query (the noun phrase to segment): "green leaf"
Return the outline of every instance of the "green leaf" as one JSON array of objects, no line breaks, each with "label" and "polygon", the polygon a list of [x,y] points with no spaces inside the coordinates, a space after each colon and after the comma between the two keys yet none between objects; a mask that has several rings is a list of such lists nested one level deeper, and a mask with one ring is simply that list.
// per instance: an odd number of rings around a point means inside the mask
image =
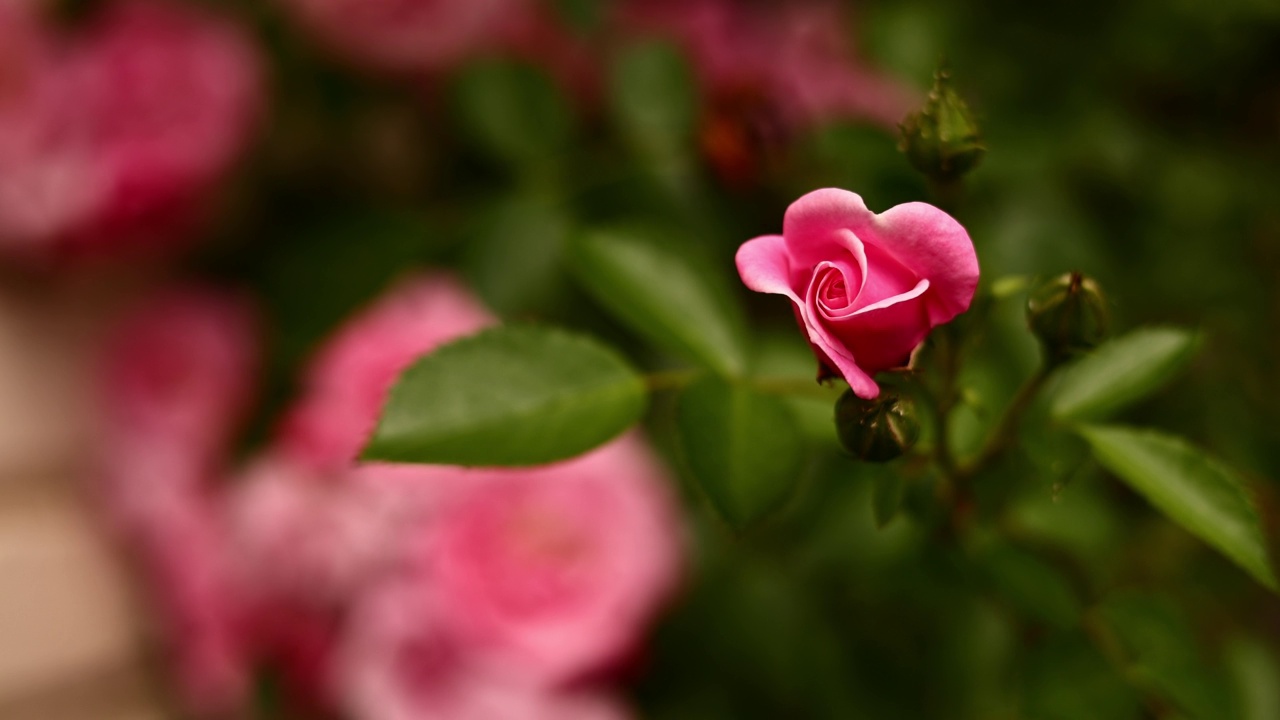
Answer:
[{"label": "green leaf", "polygon": [[482,208],[476,232],[463,251],[464,268],[473,286],[488,305],[503,315],[543,310],[554,306],[564,292],[565,282],[563,263],[572,225],[564,205],[529,191],[502,198]]},{"label": "green leaf", "polygon": [[580,454],[616,436],[640,418],[645,408],[646,390],[643,381],[616,353],[591,339],[555,329],[526,326],[502,326],[450,343],[423,357],[403,373],[392,390],[378,426],[362,457],[367,460],[488,466],[534,465],[564,459]]},{"label": "green leaf", "polygon": [[1225,657],[1230,683],[1241,711],[1242,720],[1263,720],[1280,718],[1280,685],[1276,681],[1280,676],[1280,662],[1274,650],[1256,637],[1242,635],[1233,638],[1225,647]]},{"label": "green leaf", "polygon": [[1021,661],[1023,713],[1017,716],[1035,720],[1136,720],[1142,716],[1139,697],[1085,638],[1077,632],[1048,637],[1034,646]]},{"label": "green leaf", "polygon": [[1267,587],[1276,590],[1279,585],[1269,563],[1259,516],[1251,501],[1243,480],[1231,470],[1181,439],[1153,431],[1111,426],[1086,426],[1079,429],[1101,464],[1145,497],[1166,515],[1237,563]]},{"label": "green leaf", "polygon": [[874,472],[871,479],[873,484],[873,513],[877,527],[883,528],[895,519],[900,511],[905,497],[906,481],[897,467],[882,467]]},{"label": "green leaf", "polygon": [[698,97],[692,73],[684,57],[674,44],[663,42],[642,42],[625,47],[618,55],[612,68],[610,88],[612,108],[617,122],[641,152],[663,156],[680,153],[692,144],[698,109]]},{"label": "green leaf", "polygon": [[534,65],[506,60],[490,60],[469,64],[458,79],[454,89],[455,104],[461,124],[478,144],[495,156],[520,165],[547,159],[566,150],[573,132],[573,114],[566,100],[547,74]]},{"label": "green leaf", "polygon": [[731,384],[713,376],[707,376],[684,391],[678,401],[677,424],[683,453],[697,481],[719,513],[735,528],[742,529],[781,505],[794,490],[802,468],[803,446],[800,431],[787,406],[777,397],[757,393],[744,386]]},{"label": "green leaf", "polygon": [[724,273],[696,251],[696,246],[681,235],[638,229],[616,229],[591,232],[573,243],[570,260],[580,282],[608,309],[656,344],[729,377],[743,373],[746,362],[744,321]]},{"label": "green leaf", "polygon": [[1059,629],[1069,629],[1078,625],[1083,609],[1082,601],[1079,594],[1060,570],[1031,552],[1010,544],[998,544],[986,551],[980,561],[986,576],[1004,599],[1027,615]]},{"label": "green leaf", "polygon": [[1115,646],[1130,682],[1145,691],[1170,702],[1186,717],[1197,720],[1234,720],[1238,713],[1221,675],[1204,663],[1192,629],[1179,609],[1164,597],[1135,593],[1121,593],[1108,598],[1096,609],[1108,645]]},{"label": "green leaf", "polygon": [[1066,370],[1054,395],[1051,412],[1058,420],[1094,420],[1101,419],[1158,389],[1184,368],[1194,355],[1200,340],[1195,333],[1175,328],[1142,328],[1105,343]]},{"label": "green leaf", "polygon": [[616,56],[609,77],[609,101],[614,121],[646,171],[668,192],[687,201],[695,182],[696,168],[693,164],[696,126],[699,109],[699,97],[692,72],[684,56],[674,44],[659,41],[636,43],[622,49]]}]

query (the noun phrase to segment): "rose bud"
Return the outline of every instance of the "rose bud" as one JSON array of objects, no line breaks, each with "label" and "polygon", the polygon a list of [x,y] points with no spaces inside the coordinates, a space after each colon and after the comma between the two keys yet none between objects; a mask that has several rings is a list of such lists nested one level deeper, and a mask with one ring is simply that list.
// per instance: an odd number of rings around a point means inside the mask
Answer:
[{"label": "rose bud", "polygon": [[1029,327],[1045,348],[1047,364],[1051,367],[1090,350],[1102,341],[1107,334],[1108,316],[1104,298],[1096,282],[1077,271],[1056,277],[1034,290],[1028,299],[1027,316]]},{"label": "rose bud", "polygon": [[976,123],[967,105],[951,86],[950,71],[943,68],[937,71],[933,88],[929,94],[924,107],[908,116],[901,125],[902,138],[900,146],[913,166],[922,173],[936,181],[947,182],[958,179],[976,166],[986,151]]},{"label": "rose bud", "polygon": [[908,397],[886,392],[874,400],[864,400],[851,391],[846,391],[838,400],[835,407],[835,419],[838,438],[845,449],[860,460],[871,462],[886,462],[897,458],[913,447],[919,438],[920,425],[916,415],[914,402]]},{"label": "rose bud", "polygon": [[973,245],[963,227],[943,211],[924,203],[906,203],[878,215],[867,209],[859,195],[839,189],[821,189],[805,195],[790,206],[784,217],[782,234],[758,237],[740,246],[735,261],[744,284],[754,291],[787,296],[819,362],[819,379],[842,375],[856,395],[869,400],[881,392],[873,374],[904,365],[932,328],[950,321],[969,307],[978,282],[979,268]]}]

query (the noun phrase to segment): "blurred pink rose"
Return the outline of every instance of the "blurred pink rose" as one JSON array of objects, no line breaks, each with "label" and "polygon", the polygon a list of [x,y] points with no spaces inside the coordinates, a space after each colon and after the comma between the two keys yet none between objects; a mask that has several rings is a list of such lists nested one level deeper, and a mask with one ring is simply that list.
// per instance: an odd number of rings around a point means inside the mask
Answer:
[{"label": "blurred pink rose", "polygon": [[230,445],[253,400],[259,351],[256,316],[240,297],[203,287],[185,287],[155,294],[118,324],[105,343],[100,380],[99,452],[104,471],[98,489],[117,521],[126,524],[153,513],[167,493],[187,492],[219,473]]},{"label": "blurred pink rose", "polygon": [[337,607],[360,591],[367,578],[383,571],[398,538],[391,520],[391,509],[380,504],[380,498],[349,482],[333,482],[284,459],[267,456],[256,460],[230,487],[226,498],[227,542],[237,562],[237,572],[241,583],[251,595],[274,600],[282,599],[323,608]]},{"label": "blurred pink rose", "polygon": [[257,319],[251,307],[239,296],[208,287],[188,286],[157,293],[145,299],[144,304],[122,320],[108,339],[104,360],[104,402],[106,415],[105,432],[141,436],[156,442],[166,438],[203,454],[222,454],[253,400],[258,362]]},{"label": "blurred pink rose", "polygon": [[264,103],[263,68],[255,47],[241,29],[216,15],[190,5],[158,0],[121,0],[113,4],[72,42],[67,60],[68,81],[84,123],[78,130],[95,167],[96,181],[101,183],[98,212],[76,240],[90,245],[123,240],[164,243],[174,239],[166,233],[190,221],[198,203],[239,158],[249,142]]},{"label": "blurred pink rose", "polygon": [[759,92],[770,105],[794,124],[805,125],[834,117],[863,118],[893,128],[913,106],[915,93],[885,75],[870,69],[857,58],[850,43],[849,25],[841,4],[832,0],[803,0],[774,3],[744,3],[733,0],[631,0],[622,7],[622,21],[629,29],[671,37],[686,49],[702,82],[712,94],[740,94],[749,87]]},{"label": "blurred pink rose", "polygon": [[453,627],[442,617],[434,590],[428,585],[404,581],[385,585],[363,599],[351,618],[342,653],[341,675],[346,704],[353,717],[369,720],[416,720],[427,717],[454,720],[621,720],[630,716],[623,706],[604,695],[526,685],[486,673],[483,667],[475,665],[468,646],[455,635]]},{"label": "blurred pink rose", "polygon": [[181,288],[156,295],[122,321],[108,340],[104,356],[98,483],[94,487],[115,530],[134,553],[170,653],[184,703],[195,715],[219,714],[239,706],[248,690],[249,652],[241,625],[242,600],[230,575],[220,508],[211,483],[218,473],[252,395],[256,365],[256,319],[241,299],[206,288]]},{"label": "blurred pink rose", "polygon": [[202,201],[246,149],[264,102],[262,66],[255,48],[239,28],[215,15],[189,5],[156,0],[124,0],[109,4],[84,27],[56,36],[31,13],[0,30],[0,54],[18,57],[6,70],[0,88],[0,128],[12,141],[0,141],[0,241],[18,254],[42,258],[114,252],[125,246],[172,247],[200,218]]},{"label": "blurred pink rose", "polygon": [[301,22],[330,46],[350,57],[382,70],[416,72],[440,70],[492,45],[508,31],[511,23],[520,20],[531,0],[282,0]]},{"label": "blurred pink rose", "polygon": [[75,143],[69,142],[79,109],[71,96],[62,62],[62,44],[43,20],[38,3],[21,0],[0,1],[0,247],[18,256],[37,256],[47,250],[48,241],[89,217],[97,201],[97,184],[88,158]]},{"label": "blurred pink rose", "polygon": [[475,654],[503,673],[545,684],[563,683],[604,671],[635,649],[652,617],[674,589],[679,575],[680,530],[665,474],[639,437],[630,434],[576,459],[532,469],[455,470],[460,491],[426,531],[425,558],[440,598],[442,616]]},{"label": "blurred pink rose", "polygon": [[760,178],[792,135],[819,123],[840,118],[868,121],[892,130],[916,103],[915,91],[867,65],[854,51],[843,6],[835,0],[797,0],[793,2],[739,2],[735,0],[629,0],[621,5],[620,20],[624,32],[668,38],[678,43],[688,55],[704,91],[705,102],[699,137],[704,155],[721,179],[730,185],[749,186]]},{"label": "blurred pink rose", "polygon": [[495,322],[491,315],[464,287],[449,275],[424,275],[404,282],[349,321],[320,349],[304,377],[302,395],[283,422],[278,443],[285,454],[309,466],[329,470],[351,464],[373,428],[391,383],[412,361],[441,344],[476,331]]},{"label": "blurred pink rose", "polygon": [[933,327],[947,322],[968,309],[978,283],[979,269],[974,247],[963,227],[943,211],[923,203],[906,203],[878,215],[867,209],[859,195],[839,189],[823,189],[809,193],[792,204],[785,213],[782,235],[763,236],[746,242],[737,252],[737,267],[744,283],[754,291],[788,296],[818,360],[821,376],[839,374],[858,396],[870,399],[880,394],[873,377],[876,372],[903,365]]},{"label": "blurred pink rose", "polygon": [[[155,610],[165,646],[172,659],[171,670],[179,688],[181,700],[188,713],[198,717],[224,717],[247,702],[252,665],[249,644],[242,625],[243,603],[229,574],[220,520],[209,498],[195,488],[169,495],[171,503],[134,530],[131,540],[148,593],[147,601]],[[190,486],[177,478],[171,478],[176,484]]]}]

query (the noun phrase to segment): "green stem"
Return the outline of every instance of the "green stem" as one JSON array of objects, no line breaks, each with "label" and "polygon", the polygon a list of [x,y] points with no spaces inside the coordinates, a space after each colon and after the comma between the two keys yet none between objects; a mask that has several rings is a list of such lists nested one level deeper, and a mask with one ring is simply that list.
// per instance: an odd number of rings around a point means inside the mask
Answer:
[{"label": "green stem", "polygon": [[765,394],[797,396],[829,401],[833,399],[833,390],[810,379],[782,378],[764,378],[752,378],[749,383],[753,389]]},{"label": "green stem", "polygon": [[700,376],[700,372],[695,370],[681,369],[649,373],[644,377],[646,386],[649,392],[656,392],[681,389]]},{"label": "green stem", "polygon": [[1018,424],[1049,376],[1049,370],[1043,366],[1024,382],[1015,395],[984,445],[975,457],[967,463],[957,468],[957,479],[961,482],[967,482],[991,465],[1016,443]]}]

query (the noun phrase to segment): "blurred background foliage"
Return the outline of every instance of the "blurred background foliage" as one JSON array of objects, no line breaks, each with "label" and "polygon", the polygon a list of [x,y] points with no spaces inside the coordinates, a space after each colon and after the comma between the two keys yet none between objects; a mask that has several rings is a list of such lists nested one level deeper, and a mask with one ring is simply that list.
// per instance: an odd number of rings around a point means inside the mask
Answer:
[{"label": "blurred background foliage", "polygon": [[[1012,458],[979,492],[1012,495],[1006,511],[957,542],[931,536],[929,481],[910,466],[885,469],[851,463],[836,451],[826,402],[796,401],[815,449],[791,501],[762,527],[741,537],[723,527],[692,488],[687,493],[697,550],[688,590],[635,673],[639,706],[653,718],[1280,718],[1280,601],[1086,461],[1047,481],[1027,457]],[[583,39],[603,49],[599,97],[572,96],[535,63],[498,57],[473,61],[428,86],[360,74],[319,51],[268,2],[235,0],[273,57],[274,116],[214,239],[192,263],[202,272],[248,287],[266,303],[273,332],[268,399],[260,410],[259,435],[291,393],[299,364],[336,323],[413,265],[455,266],[500,315],[585,329],[629,351],[638,365],[651,371],[674,364],[608,319],[566,270],[566,242],[594,228],[639,222],[701,249],[730,276],[732,254],[745,239],[778,230],[786,204],[814,187],[836,186],[858,191],[875,210],[932,196],[882,127],[838,120],[778,137],[750,125],[759,118],[727,113],[751,130],[729,156],[707,155],[705,129],[717,115],[676,46],[604,35],[605,0],[565,0],[557,6]],[[942,55],[979,118],[990,151],[952,207],[978,246],[985,286],[1002,277],[1084,271],[1106,288],[1117,329],[1167,321],[1199,329],[1206,336],[1195,364],[1172,387],[1122,418],[1187,435],[1258,480],[1280,474],[1280,77],[1280,4],[1268,0],[948,3],[931,0],[862,1],[851,7],[849,31],[866,61],[923,91]],[[962,446],[989,425],[1038,357],[1017,297],[996,303],[963,377],[966,402],[955,431]],[[757,363],[777,373],[803,378],[813,371],[784,302],[736,289],[757,331]],[[872,508],[877,472],[906,474],[905,514],[879,529]],[[671,450],[674,407],[660,395],[649,416],[654,439]]]}]

